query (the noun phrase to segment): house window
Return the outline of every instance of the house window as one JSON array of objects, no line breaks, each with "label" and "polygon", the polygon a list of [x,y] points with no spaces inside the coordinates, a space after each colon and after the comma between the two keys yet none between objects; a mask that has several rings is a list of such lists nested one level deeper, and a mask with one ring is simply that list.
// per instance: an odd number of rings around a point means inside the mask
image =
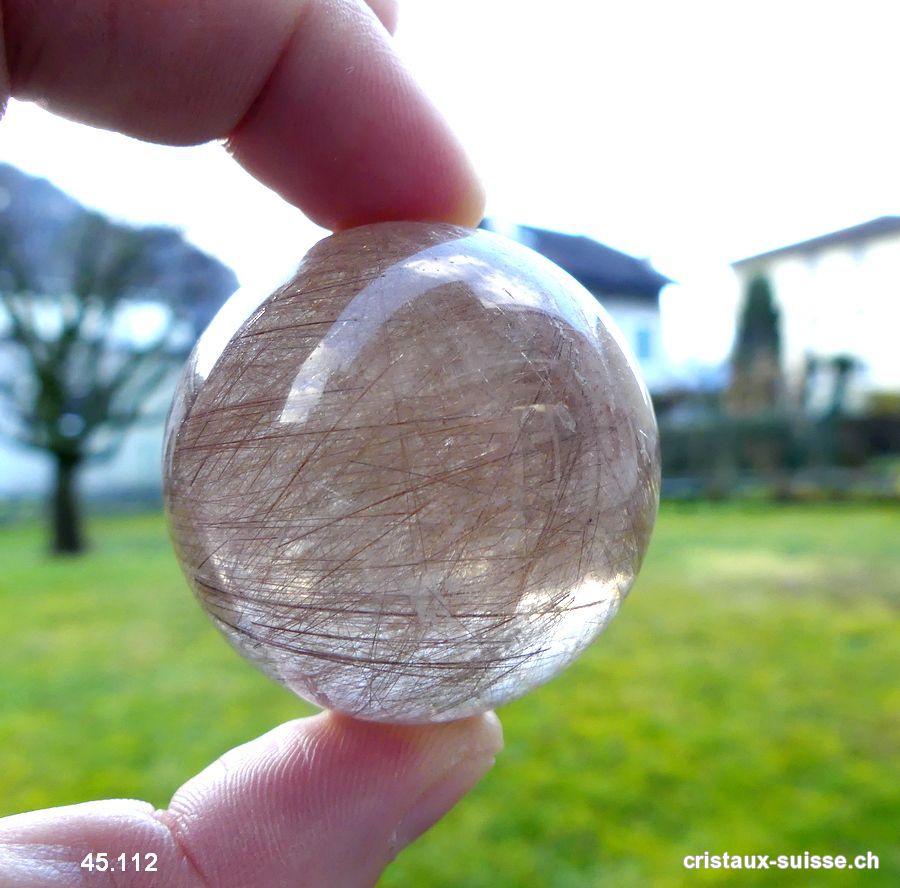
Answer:
[{"label": "house window", "polygon": [[652,334],[650,329],[645,327],[637,328],[635,340],[635,347],[636,355],[639,360],[649,360],[652,356]]}]

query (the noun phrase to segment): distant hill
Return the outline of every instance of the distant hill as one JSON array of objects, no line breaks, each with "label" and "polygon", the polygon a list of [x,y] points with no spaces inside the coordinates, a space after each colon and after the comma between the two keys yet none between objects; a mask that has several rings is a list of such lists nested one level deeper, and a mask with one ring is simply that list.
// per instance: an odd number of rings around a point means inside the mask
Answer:
[{"label": "distant hill", "polygon": [[138,262],[134,263],[123,286],[135,300],[147,298],[176,305],[187,311],[198,336],[221,305],[238,287],[237,277],[227,266],[188,243],[177,229],[161,226],[135,227],[109,221],[100,214],[86,208],[46,180],[28,175],[10,165],[0,163],[0,274],[11,258],[29,270],[30,279],[38,281],[44,293],[53,295],[71,284],[78,259],[79,241],[91,230],[90,223],[141,232],[142,248]]}]

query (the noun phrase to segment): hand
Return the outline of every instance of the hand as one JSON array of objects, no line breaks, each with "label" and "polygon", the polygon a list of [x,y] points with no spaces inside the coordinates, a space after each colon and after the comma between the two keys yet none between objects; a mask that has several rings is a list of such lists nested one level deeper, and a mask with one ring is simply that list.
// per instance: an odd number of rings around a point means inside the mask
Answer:
[{"label": "hand", "polygon": [[[445,813],[489,768],[501,744],[499,722],[492,716],[426,727],[396,727],[361,722],[328,713],[283,724],[262,737],[229,752],[178,790],[165,812],[137,800],[98,801],[0,819],[0,885],[21,888],[90,885],[160,885],[169,888],[265,888],[305,886],[344,888],[373,884],[395,854]],[[121,853],[128,868],[111,876],[79,868],[88,852],[107,852],[109,861],[120,869]],[[156,854],[155,876],[134,870],[131,857],[136,853],[143,867]]]},{"label": "hand", "polygon": [[0,40],[0,94],[39,102],[50,111],[147,140],[183,145],[223,139],[239,163],[322,226],[337,229],[388,219],[431,219],[475,225],[481,217],[484,197],[469,163],[450,130],[393,53],[387,29],[393,29],[396,7],[389,0],[274,0],[8,0],[3,0],[0,29],[5,31],[6,66]]},{"label": "hand", "polygon": [[[38,100],[52,111],[149,140],[185,145],[222,138],[239,163],[322,225],[334,229],[388,219],[433,219],[475,225],[481,216],[484,198],[469,164],[450,131],[393,54],[388,34],[396,17],[392,0],[371,0],[368,7],[352,0],[81,0],[4,0],[0,19],[0,96]],[[412,727],[376,725],[327,713],[285,724],[226,755],[180,788],[165,812],[133,800],[100,801],[0,819],[0,884],[18,888],[107,884],[185,886],[352,886],[372,884],[393,855],[445,813],[489,768],[502,743],[499,724],[493,715],[443,725]],[[105,853],[116,874],[79,867],[89,852]],[[136,870],[134,854],[144,868],[156,855],[156,876]]]}]

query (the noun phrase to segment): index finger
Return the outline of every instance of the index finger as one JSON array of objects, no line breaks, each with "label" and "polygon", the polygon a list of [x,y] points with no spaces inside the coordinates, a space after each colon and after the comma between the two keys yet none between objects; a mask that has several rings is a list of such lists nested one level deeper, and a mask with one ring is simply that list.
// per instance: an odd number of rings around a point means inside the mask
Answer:
[{"label": "index finger", "polygon": [[[357,0],[189,0],[153,3],[145,0],[4,0],[2,12],[9,90],[14,97],[41,101],[50,111],[152,141],[183,145],[224,138],[233,156],[253,174],[326,228],[337,229],[388,219],[424,219],[476,224],[483,210],[483,194],[469,162],[455,136],[394,53],[386,30],[368,6]],[[390,4],[380,0],[372,5],[390,18]]]}]

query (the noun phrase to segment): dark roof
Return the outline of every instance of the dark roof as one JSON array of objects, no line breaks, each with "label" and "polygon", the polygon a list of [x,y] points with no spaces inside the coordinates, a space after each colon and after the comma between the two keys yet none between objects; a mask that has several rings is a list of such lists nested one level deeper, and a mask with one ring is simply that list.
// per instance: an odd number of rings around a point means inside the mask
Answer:
[{"label": "dark roof", "polygon": [[823,248],[841,244],[865,241],[877,237],[900,232],[900,216],[883,216],[873,220],[810,239],[745,258],[731,264],[736,266],[791,253],[811,253]]},{"label": "dark roof", "polygon": [[[672,281],[657,271],[646,261],[616,250],[585,236],[574,235],[528,226],[518,226],[518,238],[521,242],[547,257],[573,276],[586,288],[599,295],[612,295],[617,294],[656,298],[662,287]],[[485,218],[480,227],[490,230],[496,230],[491,220]]]}]

